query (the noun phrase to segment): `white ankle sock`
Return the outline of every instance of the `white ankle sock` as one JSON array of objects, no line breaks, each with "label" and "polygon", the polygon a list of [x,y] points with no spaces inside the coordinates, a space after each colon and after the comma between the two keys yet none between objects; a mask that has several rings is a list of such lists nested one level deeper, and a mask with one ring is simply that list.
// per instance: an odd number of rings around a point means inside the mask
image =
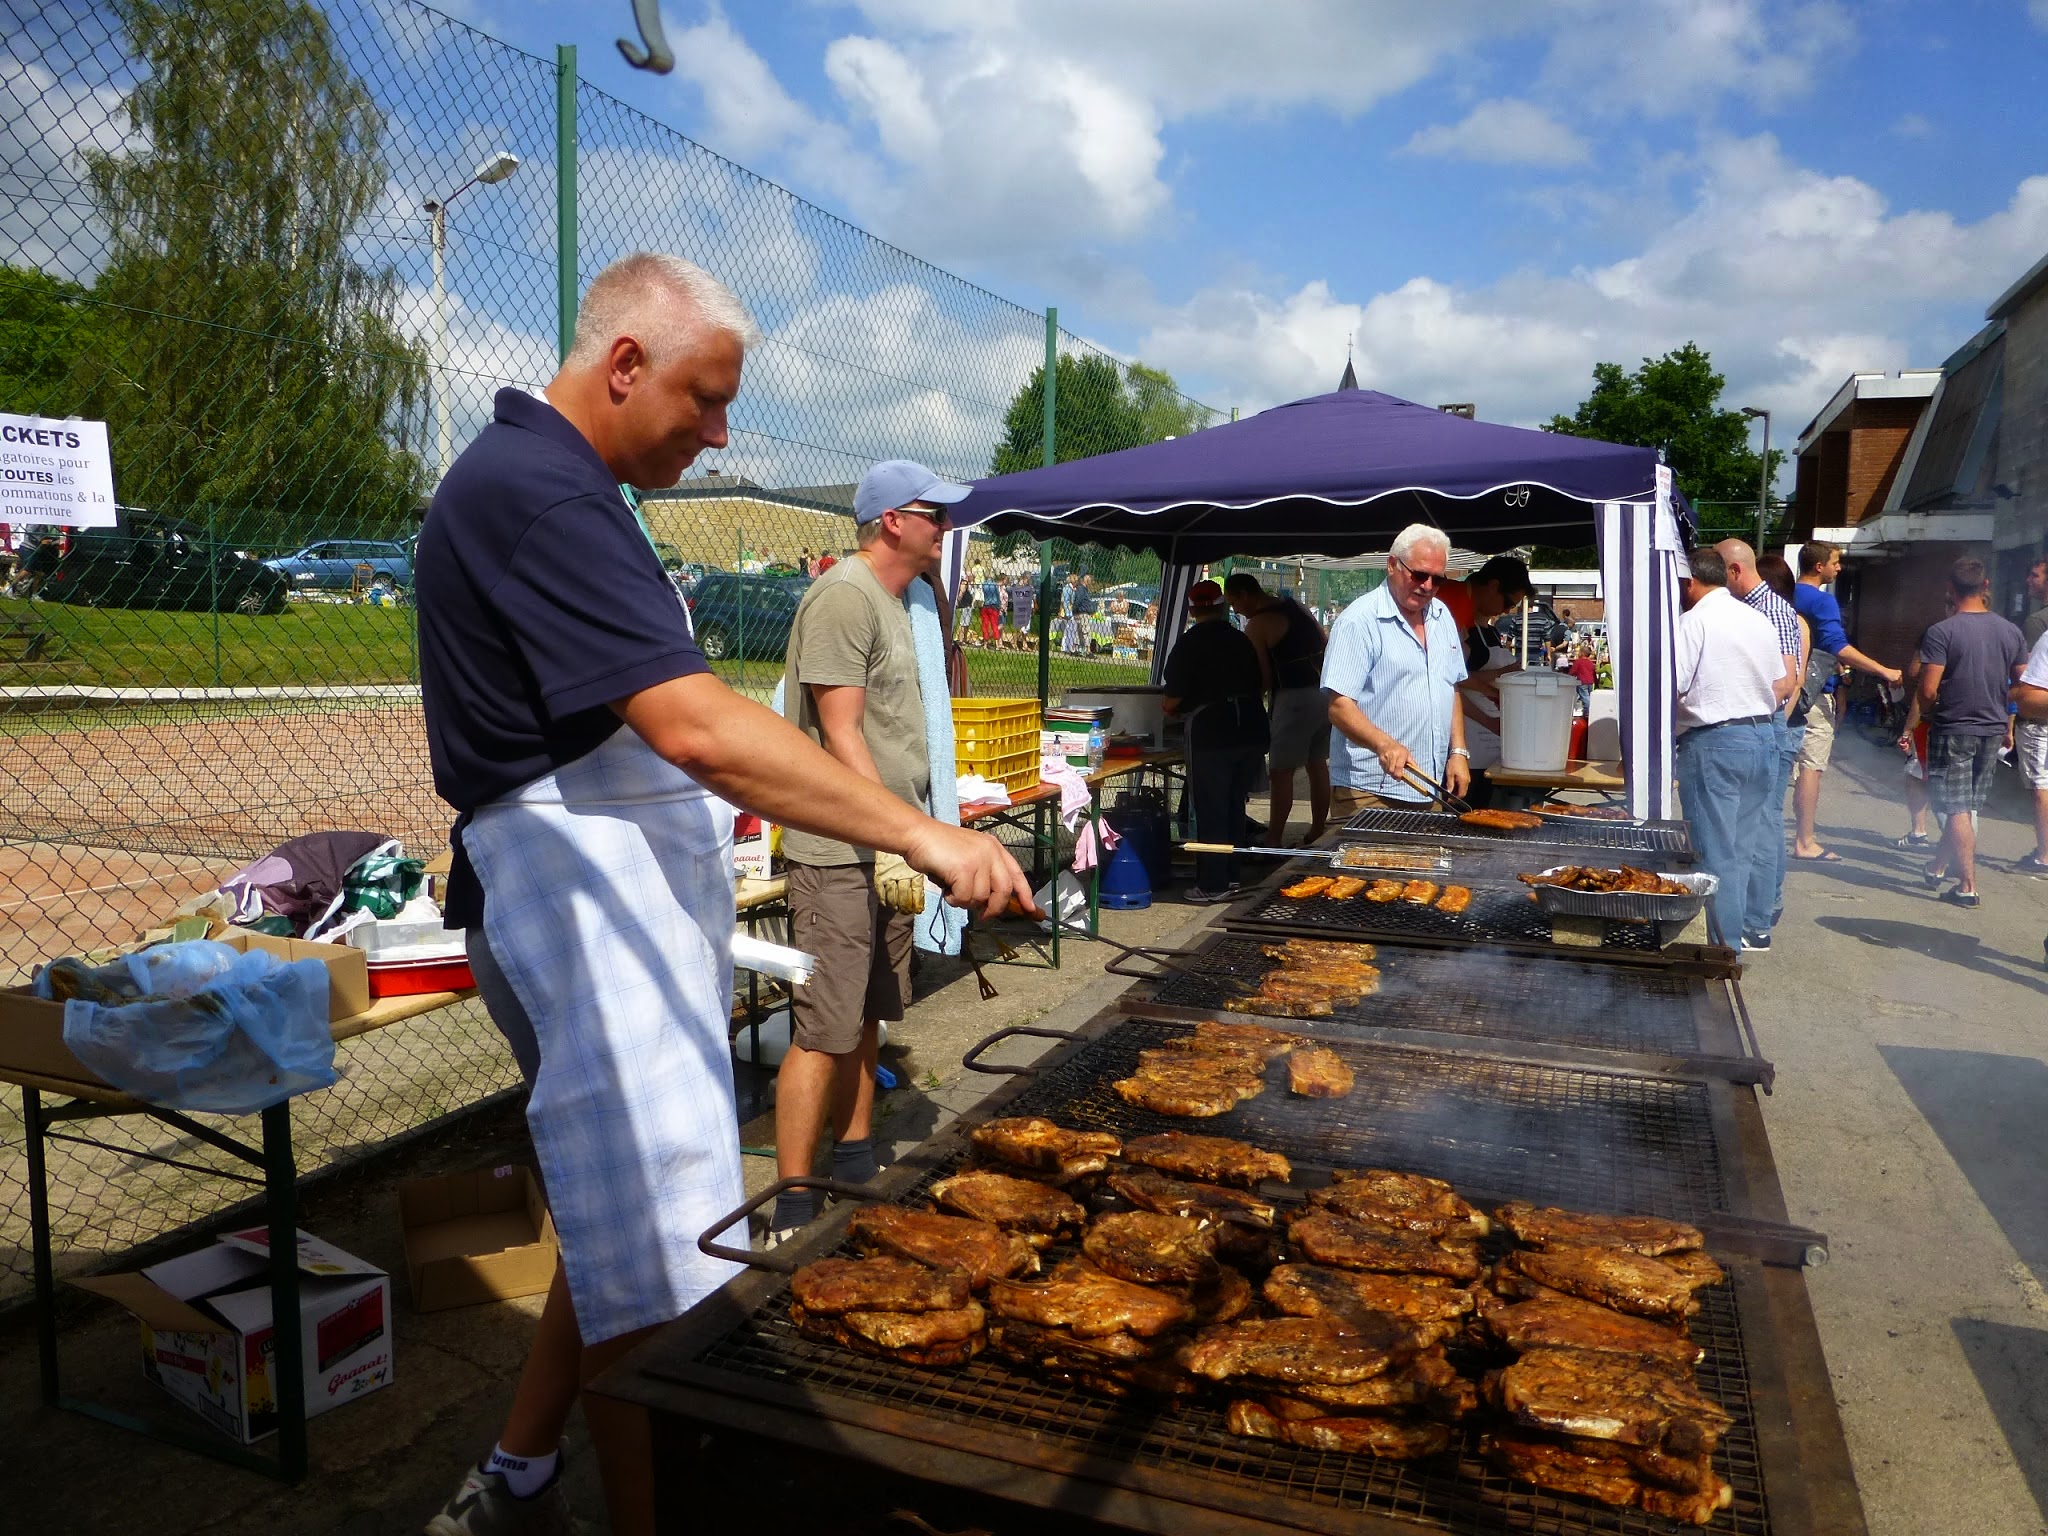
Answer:
[{"label": "white ankle sock", "polygon": [[554,1475],[560,1459],[559,1449],[544,1456],[522,1457],[511,1456],[498,1445],[484,1463],[484,1471],[503,1474],[511,1494],[518,1498],[529,1498],[543,1489]]}]

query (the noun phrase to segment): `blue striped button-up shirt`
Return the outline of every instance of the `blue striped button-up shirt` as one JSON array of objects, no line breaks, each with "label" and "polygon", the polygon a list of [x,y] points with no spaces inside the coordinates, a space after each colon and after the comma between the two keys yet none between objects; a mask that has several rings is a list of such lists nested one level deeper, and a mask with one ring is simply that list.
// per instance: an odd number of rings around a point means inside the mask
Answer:
[{"label": "blue striped button-up shirt", "polygon": [[[1321,680],[1323,689],[1352,698],[1372,724],[1407,746],[1418,768],[1441,781],[1448,760],[1455,685],[1467,676],[1461,639],[1455,622],[1443,602],[1432,598],[1425,617],[1426,648],[1396,605],[1391,587],[1384,585],[1352,602],[1331,629]],[[1387,777],[1376,754],[1333,731],[1331,751],[1332,784],[1401,800],[1422,800],[1426,797],[1404,781]]]}]

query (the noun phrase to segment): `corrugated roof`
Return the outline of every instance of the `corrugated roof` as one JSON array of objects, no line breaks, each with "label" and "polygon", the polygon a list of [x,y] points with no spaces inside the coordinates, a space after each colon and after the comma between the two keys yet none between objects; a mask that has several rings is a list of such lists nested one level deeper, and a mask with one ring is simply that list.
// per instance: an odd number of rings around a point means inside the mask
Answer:
[{"label": "corrugated roof", "polygon": [[1974,350],[1967,346],[1956,355],[1964,360],[1944,378],[1940,394],[1933,404],[1925,436],[1902,476],[1905,483],[1897,504],[1905,510],[1922,512],[1954,499],[1973,499],[1990,462],[2001,408],[2004,338],[2002,329]]}]

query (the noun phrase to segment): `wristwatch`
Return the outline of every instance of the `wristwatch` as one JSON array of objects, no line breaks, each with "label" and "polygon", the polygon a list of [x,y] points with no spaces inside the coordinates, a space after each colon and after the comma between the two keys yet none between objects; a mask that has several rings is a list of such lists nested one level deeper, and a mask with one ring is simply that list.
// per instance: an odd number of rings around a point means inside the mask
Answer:
[{"label": "wristwatch", "polygon": [[1462,746],[1455,746],[1449,749],[1449,755],[1464,757],[1469,759],[1471,755],[1469,750]]}]

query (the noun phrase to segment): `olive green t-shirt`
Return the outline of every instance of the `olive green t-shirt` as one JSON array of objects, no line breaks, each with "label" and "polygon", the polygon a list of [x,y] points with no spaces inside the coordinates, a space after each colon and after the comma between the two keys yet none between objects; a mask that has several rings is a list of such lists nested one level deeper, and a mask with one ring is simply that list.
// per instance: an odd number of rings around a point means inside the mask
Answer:
[{"label": "olive green t-shirt", "polygon": [[[794,618],[786,652],[784,712],[809,738],[824,745],[811,687],[855,686],[864,688],[863,736],[885,788],[922,811],[928,804],[929,771],[923,707],[909,614],[905,602],[884,590],[866,559],[853,555],[832,566],[805,594]],[[784,832],[782,850],[792,860],[816,867],[873,861],[874,850],[791,830]]]}]

